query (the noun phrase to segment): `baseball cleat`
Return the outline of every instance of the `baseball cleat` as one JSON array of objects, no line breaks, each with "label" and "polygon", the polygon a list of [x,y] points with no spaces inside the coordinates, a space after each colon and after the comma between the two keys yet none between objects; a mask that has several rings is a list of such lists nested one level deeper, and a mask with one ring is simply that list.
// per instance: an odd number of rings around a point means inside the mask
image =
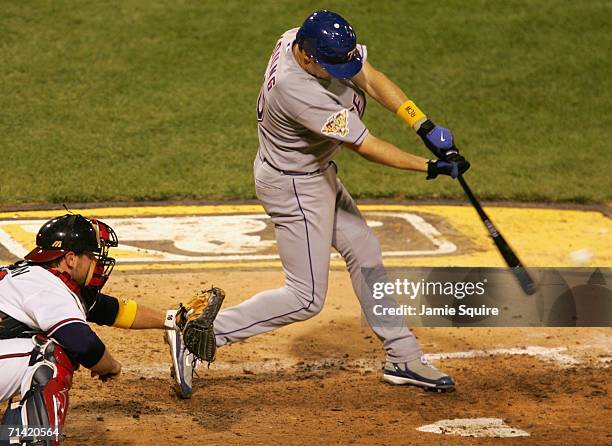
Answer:
[{"label": "baseball cleat", "polygon": [[455,384],[451,377],[441,372],[429,363],[425,357],[421,357],[404,363],[394,363],[387,361],[383,369],[383,380],[392,384],[399,385],[414,385],[435,390],[445,390],[452,389]]},{"label": "baseball cleat", "polygon": [[176,310],[168,310],[166,320],[166,327],[164,339],[169,346],[172,359],[171,376],[174,379],[176,392],[180,398],[190,398],[192,394],[192,387],[195,359],[193,355],[185,347],[181,334],[176,328],[174,322]]}]

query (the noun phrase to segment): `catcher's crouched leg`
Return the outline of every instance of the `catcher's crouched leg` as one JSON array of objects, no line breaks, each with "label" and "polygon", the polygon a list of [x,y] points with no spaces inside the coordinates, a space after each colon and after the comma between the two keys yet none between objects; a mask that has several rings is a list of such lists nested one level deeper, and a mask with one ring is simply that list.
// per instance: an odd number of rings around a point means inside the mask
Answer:
[{"label": "catcher's crouched leg", "polygon": [[213,287],[205,291],[184,306],[182,304],[176,315],[176,322],[177,326],[182,333],[185,346],[198,360],[204,361],[210,364],[215,359],[216,347],[216,341],[213,326],[214,321],[222,305],[225,295],[223,290],[217,287]]},{"label": "catcher's crouched leg", "polygon": [[14,444],[49,446],[59,446],[61,441],[61,434],[68,408],[68,392],[71,387],[73,374],[75,369],[71,361],[61,347],[57,344],[37,335],[34,339],[35,346],[27,373],[24,377],[21,388],[22,398],[19,403],[9,402],[9,407],[3,418],[2,423],[19,427],[22,435],[11,439]]}]

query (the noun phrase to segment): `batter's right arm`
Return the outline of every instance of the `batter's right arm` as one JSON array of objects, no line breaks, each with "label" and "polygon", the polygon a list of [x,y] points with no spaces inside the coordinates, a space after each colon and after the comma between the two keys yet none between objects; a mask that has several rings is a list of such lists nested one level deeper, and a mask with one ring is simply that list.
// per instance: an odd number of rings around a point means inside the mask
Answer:
[{"label": "batter's right arm", "polygon": [[433,179],[440,175],[447,175],[455,178],[469,169],[470,165],[463,157],[457,154],[453,160],[442,160],[430,161],[422,157],[405,152],[394,145],[376,137],[369,133],[360,145],[344,144],[350,149],[356,152],[366,159],[373,162],[387,166],[407,170],[427,172],[427,179]]},{"label": "batter's right arm", "polygon": [[428,160],[422,157],[408,153],[400,149],[396,146],[390,143],[376,137],[370,133],[366,137],[360,145],[345,144],[346,147],[356,152],[364,158],[370,161],[380,164],[400,169],[426,172]]}]

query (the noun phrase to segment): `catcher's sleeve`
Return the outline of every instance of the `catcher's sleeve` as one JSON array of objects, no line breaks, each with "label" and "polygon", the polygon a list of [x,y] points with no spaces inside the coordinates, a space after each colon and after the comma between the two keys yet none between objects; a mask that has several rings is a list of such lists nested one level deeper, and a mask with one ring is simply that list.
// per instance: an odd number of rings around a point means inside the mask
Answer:
[{"label": "catcher's sleeve", "polygon": [[87,319],[89,321],[101,325],[113,326],[119,310],[119,302],[117,298],[100,293],[97,297],[95,302],[88,312]]},{"label": "catcher's sleeve", "polygon": [[113,325],[114,327],[123,328],[131,328],[134,322],[138,310],[138,306],[136,301],[128,299],[122,299],[118,301],[119,307],[118,311],[117,316]]},{"label": "catcher's sleeve", "polygon": [[87,368],[90,368],[99,362],[103,355],[105,350],[105,345],[91,328],[85,323],[75,322],[63,326],[57,329],[50,337],[58,342],[65,350],[71,359]]},{"label": "catcher's sleeve", "polygon": [[119,299],[105,294],[99,293],[93,305],[88,312],[87,320],[100,325],[105,325],[123,328],[130,328],[135,320],[137,309],[137,302],[127,299]]}]

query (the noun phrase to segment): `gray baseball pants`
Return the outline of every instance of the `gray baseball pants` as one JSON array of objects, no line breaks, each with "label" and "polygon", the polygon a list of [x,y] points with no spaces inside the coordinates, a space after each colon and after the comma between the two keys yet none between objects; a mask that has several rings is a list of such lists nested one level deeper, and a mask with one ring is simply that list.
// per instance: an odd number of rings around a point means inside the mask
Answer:
[{"label": "gray baseball pants", "polygon": [[402,316],[376,316],[373,311],[373,305],[381,303],[372,297],[371,278],[367,280],[363,275],[372,270],[379,276],[377,281],[385,280],[380,244],[357,207],[353,199],[336,176],[336,166],[332,163],[323,171],[309,175],[289,175],[279,172],[257,156],[254,165],[257,196],[274,224],[278,250],[285,275],[285,285],[281,288],[263,291],[236,306],[222,310],[215,320],[214,327],[218,346],[240,341],[261,333],[267,332],[294,322],[306,320],[318,314],[322,310],[327,292],[330,261],[330,247],[334,247],[346,261],[354,290],[359,300],[366,319],[377,336],[382,340],[388,359],[393,362],[405,362],[419,357],[422,353],[414,336],[406,326]]}]

